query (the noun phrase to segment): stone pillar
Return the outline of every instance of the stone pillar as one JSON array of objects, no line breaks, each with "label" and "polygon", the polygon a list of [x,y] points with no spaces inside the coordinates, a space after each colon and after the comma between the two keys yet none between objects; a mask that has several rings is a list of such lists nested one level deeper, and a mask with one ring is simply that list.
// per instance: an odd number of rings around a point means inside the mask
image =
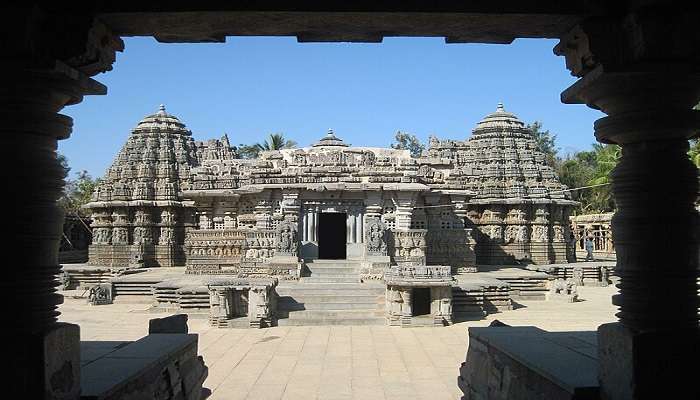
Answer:
[{"label": "stone pillar", "polygon": [[308,214],[305,209],[302,215],[302,228],[301,232],[302,237],[301,240],[306,241],[310,240],[309,239],[308,230]]},{"label": "stone pillar", "polygon": [[8,161],[13,170],[6,177],[6,188],[11,193],[16,193],[14,203],[10,208],[8,226],[12,227],[12,252],[18,256],[12,267],[5,269],[0,287],[4,299],[12,302],[5,316],[9,322],[3,330],[8,337],[11,365],[6,381],[13,383],[9,393],[21,393],[22,398],[43,399],[78,399],[80,388],[79,326],[57,322],[57,307],[64,300],[56,291],[56,276],[60,271],[58,252],[63,222],[63,213],[56,203],[63,189],[64,171],[57,159],[57,140],[69,138],[72,127],[72,118],[58,113],[64,106],[79,103],[85,94],[105,94],[106,88],[89,77],[110,68],[114,58],[114,43],[121,41],[87,15],[54,15],[35,5],[6,10],[5,32],[12,32],[4,43],[2,55],[3,79],[0,90],[0,132],[6,141]]},{"label": "stone pillar", "polygon": [[407,230],[411,228],[411,223],[413,211],[413,207],[415,206],[416,194],[413,192],[397,192],[396,222],[396,229]]},{"label": "stone pillar", "polygon": [[309,233],[310,241],[317,241],[317,212],[315,208],[310,210],[310,216]]},{"label": "stone pillar", "polygon": [[285,220],[289,220],[298,223],[299,221],[300,208],[299,197],[299,192],[284,192],[282,195],[283,199],[282,202],[282,212]]},{"label": "stone pillar", "polygon": [[350,238],[349,242],[351,243],[355,243],[357,242],[356,238],[357,216],[354,210],[351,210],[349,215],[348,216],[350,223],[350,234],[349,238]]},{"label": "stone pillar", "polygon": [[264,192],[258,195],[256,200],[257,200],[255,208],[256,220],[256,229],[269,229],[271,224],[272,206],[270,199],[270,191]]},{"label": "stone pillar", "polygon": [[468,216],[468,210],[466,204],[467,199],[463,196],[452,195],[450,198],[451,203],[452,203],[455,216],[455,220],[453,224],[453,228],[458,229],[462,229],[466,227],[465,222]]},{"label": "stone pillar", "polygon": [[409,288],[402,288],[401,291],[402,301],[403,299],[402,308],[402,315],[401,317],[402,321],[402,325],[410,325],[412,320],[412,288],[408,287]]},{"label": "stone pillar", "polygon": [[699,356],[698,306],[699,220],[694,204],[698,194],[698,171],[687,158],[688,139],[700,131],[700,111],[691,110],[700,100],[700,76],[696,57],[700,42],[696,32],[697,14],[686,15],[682,10],[654,10],[626,15],[622,20],[603,20],[587,21],[562,38],[554,53],[566,56],[567,66],[579,80],[561,95],[564,103],[584,103],[608,114],[595,122],[595,136],[599,142],[620,144],[623,154],[612,174],[613,191],[618,209],[612,221],[616,251],[620,293],[612,300],[620,309],[619,322],[601,325],[598,330],[601,392],[601,399],[700,398],[695,367]]},{"label": "stone pillar", "polygon": [[357,242],[359,243],[363,243],[364,241],[364,212],[360,210],[358,213],[358,217],[357,221],[358,225],[357,232]]},{"label": "stone pillar", "polygon": [[382,192],[378,190],[376,191],[366,192],[366,197],[364,201],[365,205],[366,217],[368,219],[381,218],[382,212]]}]

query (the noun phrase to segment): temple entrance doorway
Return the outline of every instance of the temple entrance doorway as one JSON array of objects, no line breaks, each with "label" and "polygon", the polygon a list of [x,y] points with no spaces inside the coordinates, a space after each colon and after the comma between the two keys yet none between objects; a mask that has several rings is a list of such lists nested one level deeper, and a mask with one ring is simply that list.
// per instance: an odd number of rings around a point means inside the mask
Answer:
[{"label": "temple entrance doorway", "polygon": [[318,236],[319,259],[346,259],[346,231],[347,227],[346,223],[347,213],[336,213],[332,212],[326,213],[319,213]]},{"label": "temple entrance doorway", "polygon": [[413,288],[412,303],[411,307],[413,316],[427,315],[431,314],[431,288]]}]

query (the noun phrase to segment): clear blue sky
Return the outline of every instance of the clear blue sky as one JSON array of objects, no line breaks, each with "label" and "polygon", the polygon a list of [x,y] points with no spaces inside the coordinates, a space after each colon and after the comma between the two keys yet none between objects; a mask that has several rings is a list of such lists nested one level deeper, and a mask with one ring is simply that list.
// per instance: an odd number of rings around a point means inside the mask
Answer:
[{"label": "clear blue sky", "polygon": [[72,138],[59,143],[59,151],[66,155],[73,171],[86,170],[94,176],[101,176],[139,120],[156,111],[161,103],[189,127],[196,140],[220,137],[225,131],[233,144],[259,142],[269,133],[280,132],[304,146],[318,140],[330,127],[349,144],[388,147],[396,130],[408,131],[426,142],[430,133],[442,138],[467,139],[477,121],[495,109],[499,100],[526,123],[538,120],[557,135],[562,154],[587,148],[594,142],[592,123],[603,115],[582,105],[563,105],[559,99],[560,93],[575,81],[564,67],[564,59],[553,54],[554,40],[516,40],[512,45],[445,44],[442,38],[387,38],[380,44],[324,43],[297,43],[294,38],[228,38],[227,44],[161,44],[150,38],[130,38],[125,40],[125,52],[119,54],[113,70],[95,77],[109,88],[107,96],[87,96],[81,104],[63,110],[75,120]]}]

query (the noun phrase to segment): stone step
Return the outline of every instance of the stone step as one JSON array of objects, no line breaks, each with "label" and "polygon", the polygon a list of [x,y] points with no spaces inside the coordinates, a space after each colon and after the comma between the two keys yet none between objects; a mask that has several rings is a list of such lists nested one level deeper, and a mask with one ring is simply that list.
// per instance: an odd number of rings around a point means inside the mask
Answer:
[{"label": "stone step", "polygon": [[385,294],[385,288],[361,288],[363,287],[357,288],[362,284],[342,283],[309,283],[293,289],[277,287],[276,291],[279,296],[286,296],[295,297],[311,295],[339,295],[343,296],[348,295],[373,295],[377,296]]},{"label": "stone step", "polygon": [[311,266],[308,268],[312,275],[313,274],[359,274],[359,268],[351,267],[335,267],[326,266],[320,267],[322,266]]},{"label": "stone step", "polygon": [[346,319],[350,320],[354,319],[375,318],[384,318],[384,310],[373,308],[374,309],[352,310],[354,309],[346,310],[307,310],[293,311],[288,313],[288,319]]},{"label": "stone step", "polygon": [[329,311],[332,310],[358,310],[373,311],[378,309],[378,304],[376,301],[360,302],[324,302],[320,303],[300,302],[295,301],[281,302],[278,301],[278,311],[292,311],[315,310]]},{"label": "stone step", "polygon": [[335,277],[340,278],[352,278],[359,279],[359,273],[318,273],[314,272],[308,277],[303,277],[306,278],[326,278],[330,277],[331,278]]},{"label": "stone step", "polygon": [[327,319],[279,319],[277,322],[279,326],[324,326],[351,325],[355,326],[368,325],[386,325],[386,319],[382,317],[383,318],[367,318],[345,319],[333,319],[335,318]]},{"label": "stone step", "polygon": [[364,262],[360,260],[345,260],[341,259],[337,260],[332,260],[317,259],[310,261],[306,262],[306,265],[351,265],[358,266]]},{"label": "stone step", "polygon": [[278,304],[282,302],[317,303],[351,303],[355,302],[360,303],[374,303],[383,302],[385,298],[385,293],[377,294],[372,293],[368,294],[362,293],[354,294],[300,294],[294,293],[278,297]]},{"label": "stone step", "polygon": [[360,283],[359,276],[341,277],[332,276],[328,276],[318,277],[313,276],[309,277],[300,278],[300,283],[311,283],[309,284],[318,283]]}]

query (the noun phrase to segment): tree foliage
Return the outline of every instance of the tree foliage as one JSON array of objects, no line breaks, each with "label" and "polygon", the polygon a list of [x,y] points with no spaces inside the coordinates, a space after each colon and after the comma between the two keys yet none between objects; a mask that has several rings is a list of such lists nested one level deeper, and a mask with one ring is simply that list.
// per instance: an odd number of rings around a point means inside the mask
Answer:
[{"label": "tree foliage", "polygon": [[99,178],[94,178],[85,170],[76,173],[75,179],[69,179],[68,177],[70,170],[67,159],[64,155],[59,153],[58,158],[59,162],[63,168],[64,172],[65,185],[63,193],[58,202],[66,214],[72,215],[76,214],[81,215],[86,213],[81,207],[89,202],[95,189],[100,182]]},{"label": "tree foliage", "polygon": [[700,168],[700,139],[696,138],[690,140],[690,148],[688,154],[691,160],[696,166],[698,168]]},{"label": "tree foliage", "polygon": [[527,125],[526,128],[532,132],[539,150],[544,153],[547,164],[554,168],[557,164],[558,158],[557,154],[559,149],[556,145],[556,141],[557,135],[552,133],[548,130],[542,130],[542,124],[539,120]]},{"label": "tree foliage", "polygon": [[425,145],[421,143],[419,139],[414,135],[407,132],[403,132],[399,130],[396,133],[394,139],[394,143],[391,144],[391,148],[401,150],[409,150],[412,157],[416,157],[420,156],[425,149]]},{"label": "tree foliage", "polygon": [[240,144],[237,149],[238,153],[241,158],[248,159],[257,158],[262,151],[280,150],[281,149],[294,148],[298,145],[295,141],[287,139],[280,133],[274,133],[269,135],[267,139],[261,143],[256,143],[247,145],[245,144]]}]

